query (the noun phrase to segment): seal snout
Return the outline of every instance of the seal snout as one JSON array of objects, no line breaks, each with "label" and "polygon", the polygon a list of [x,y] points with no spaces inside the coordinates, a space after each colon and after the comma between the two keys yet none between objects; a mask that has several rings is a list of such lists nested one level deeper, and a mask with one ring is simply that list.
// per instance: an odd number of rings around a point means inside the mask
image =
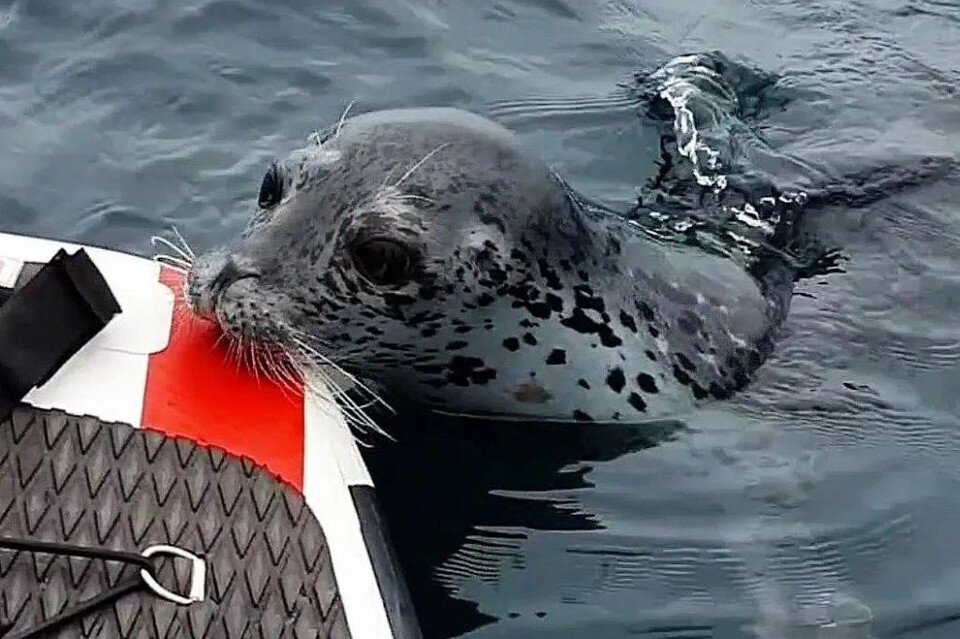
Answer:
[{"label": "seal snout", "polygon": [[232,285],[241,280],[259,277],[260,273],[255,269],[241,267],[233,258],[228,258],[219,272],[213,280],[210,287],[210,295],[215,303],[223,292]]},{"label": "seal snout", "polygon": [[189,273],[187,287],[187,296],[193,311],[201,316],[214,319],[221,296],[233,285],[240,281],[260,277],[259,271],[251,265],[225,251],[210,253],[198,260]]}]

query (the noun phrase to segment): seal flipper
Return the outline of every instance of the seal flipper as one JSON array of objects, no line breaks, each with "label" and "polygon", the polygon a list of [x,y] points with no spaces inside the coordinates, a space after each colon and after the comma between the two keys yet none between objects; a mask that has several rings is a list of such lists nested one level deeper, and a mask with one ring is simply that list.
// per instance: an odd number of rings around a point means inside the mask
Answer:
[{"label": "seal flipper", "polygon": [[637,74],[635,90],[645,106],[640,114],[646,124],[662,127],[660,169],[639,192],[638,205],[627,215],[655,234],[717,250],[740,262],[768,289],[768,270],[785,265],[798,277],[820,272],[832,253],[814,235],[801,233],[799,222],[805,210],[825,206],[864,207],[892,195],[907,187],[918,186],[957,172],[960,165],[955,159],[930,157],[868,169],[837,177],[771,148],[759,132],[758,125],[770,112],[786,107],[798,89],[785,90],[779,77],[735,62],[716,52],[679,56],[650,74]]}]

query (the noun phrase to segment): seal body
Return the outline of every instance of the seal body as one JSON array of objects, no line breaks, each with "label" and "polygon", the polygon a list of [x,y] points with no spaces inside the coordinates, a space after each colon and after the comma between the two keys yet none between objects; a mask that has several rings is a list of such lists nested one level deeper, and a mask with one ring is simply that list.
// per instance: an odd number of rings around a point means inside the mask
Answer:
[{"label": "seal body", "polygon": [[421,408],[459,415],[537,421],[641,421],[681,413],[699,401],[725,397],[744,386],[770,350],[773,333],[786,313],[792,279],[787,272],[761,282],[731,260],[691,247],[663,244],[620,215],[586,203],[506,129],[482,117],[451,109],[381,111],[345,120],[339,130],[275,164],[264,179],[257,211],[245,233],[233,244],[200,259],[191,272],[188,295],[196,311],[216,318],[227,332],[242,340],[277,347],[310,364],[332,361],[354,376],[377,383],[393,397]]}]

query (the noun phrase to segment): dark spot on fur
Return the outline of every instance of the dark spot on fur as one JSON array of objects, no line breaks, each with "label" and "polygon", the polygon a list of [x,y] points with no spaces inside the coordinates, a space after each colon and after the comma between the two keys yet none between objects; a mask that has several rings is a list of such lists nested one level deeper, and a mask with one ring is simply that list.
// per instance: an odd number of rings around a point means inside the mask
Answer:
[{"label": "dark spot on fur", "polygon": [[584,388],[589,390],[591,388],[589,383],[585,380],[581,378],[581,379],[578,380],[578,385]]},{"label": "dark spot on fur", "polygon": [[632,332],[637,333],[637,328],[636,323],[633,317],[625,312],[621,310],[619,317],[621,324]]},{"label": "dark spot on fur", "polygon": [[488,306],[494,302],[496,298],[488,293],[484,292],[479,296],[477,297],[476,302],[480,307],[484,307]]},{"label": "dark spot on fur", "polygon": [[594,421],[592,417],[586,413],[578,409],[573,411],[573,418],[578,421],[585,422],[590,422]]},{"label": "dark spot on fur", "polygon": [[551,308],[549,304],[545,302],[529,302],[525,304],[517,302],[513,303],[516,305],[525,306],[531,315],[540,319],[548,319],[551,315]]},{"label": "dark spot on fur", "polygon": [[547,358],[545,362],[549,365],[561,365],[566,363],[566,354],[565,350],[561,349],[553,349]]},{"label": "dark spot on fur", "polygon": [[619,337],[615,335],[608,325],[604,325],[598,330],[601,340],[601,344],[609,348],[614,348],[620,346],[623,342]]},{"label": "dark spot on fur", "polygon": [[575,295],[575,305],[579,308],[595,310],[598,312],[603,313],[605,309],[603,299],[599,297],[595,297],[592,290],[588,285],[582,284],[573,287]]},{"label": "dark spot on fur", "polygon": [[449,351],[455,350],[459,350],[465,348],[468,344],[468,342],[462,341],[453,341],[446,345],[445,349]]},{"label": "dark spot on fur", "polygon": [[507,280],[507,276],[506,272],[497,266],[488,268],[488,272],[489,278],[498,286],[503,284]]},{"label": "dark spot on fur", "polygon": [[559,277],[556,271],[551,267],[547,261],[541,258],[537,261],[541,276],[545,278],[548,287],[555,290],[560,290],[563,288]]},{"label": "dark spot on fur", "polygon": [[642,373],[637,376],[637,383],[640,389],[648,393],[657,393],[658,391],[654,378],[650,375],[646,373]]},{"label": "dark spot on fur", "polygon": [[687,372],[676,365],[674,365],[673,370],[674,376],[678,382],[684,385],[688,385],[691,384],[693,380]]},{"label": "dark spot on fur", "polygon": [[582,334],[596,334],[600,336],[601,342],[605,347],[614,347],[622,345],[622,340],[617,336],[613,332],[609,325],[598,323],[589,317],[579,308],[575,308],[571,316],[563,319],[560,323],[564,326]]},{"label": "dark spot on fur", "polygon": [[607,384],[614,392],[619,393],[622,391],[626,383],[626,379],[623,371],[621,368],[617,367],[609,373],[606,379]]},{"label": "dark spot on fur", "polygon": [[529,345],[537,345],[538,341],[534,335],[530,333],[526,333],[521,337],[525,343]]},{"label": "dark spot on fur", "polygon": [[519,341],[516,337],[511,337],[503,340],[503,346],[510,351],[513,352],[517,351],[520,347]]},{"label": "dark spot on fur", "polygon": [[635,409],[640,412],[645,412],[647,407],[646,403],[639,394],[635,393],[631,393],[628,399],[628,403]]},{"label": "dark spot on fur", "polygon": [[416,298],[409,295],[392,291],[388,291],[382,294],[384,299],[389,305],[397,306],[410,305],[417,301]]},{"label": "dark spot on fur", "polygon": [[702,320],[695,314],[689,311],[685,311],[677,318],[677,324],[683,331],[689,335],[693,335],[699,332],[702,327]]},{"label": "dark spot on fur", "polygon": [[655,315],[653,311],[646,303],[642,301],[638,301],[636,304],[638,310],[647,322],[653,321],[655,319]]},{"label": "dark spot on fur", "polygon": [[645,350],[645,356],[652,361],[657,361],[657,359],[656,355],[653,351],[649,350]]},{"label": "dark spot on fur", "polygon": [[562,298],[552,293],[547,293],[545,297],[547,304],[553,312],[562,312],[563,308],[563,303]]},{"label": "dark spot on fur", "polygon": [[458,386],[469,386],[470,384],[483,385],[496,378],[496,371],[485,366],[484,361],[478,358],[461,356],[458,355],[451,358],[447,366],[448,371],[446,377],[449,382]]},{"label": "dark spot on fur", "polygon": [[683,353],[677,353],[676,358],[684,368],[689,371],[695,371],[696,367],[694,363]]},{"label": "dark spot on fur", "polygon": [[709,389],[710,394],[716,399],[720,400],[729,398],[732,394],[730,390],[722,387],[716,382],[711,382]]},{"label": "dark spot on fur", "polygon": [[475,203],[474,210],[478,215],[478,219],[484,224],[496,226],[501,233],[506,233],[506,229],[502,220],[499,216],[484,212],[478,203]]}]

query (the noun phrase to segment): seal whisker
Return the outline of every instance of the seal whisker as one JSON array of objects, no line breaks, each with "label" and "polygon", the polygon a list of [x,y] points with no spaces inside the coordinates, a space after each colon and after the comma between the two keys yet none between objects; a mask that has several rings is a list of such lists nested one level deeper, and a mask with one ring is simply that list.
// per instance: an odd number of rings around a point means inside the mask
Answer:
[{"label": "seal whisker", "polygon": [[[354,375],[345,370],[341,365],[309,343],[309,341],[320,342],[320,340],[275,319],[270,318],[277,327],[288,335],[305,360],[304,364],[312,365],[311,369],[321,375],[335,397],[357,426],[373,429],[389,437],[372,418],[366,414],[365,409],[379,403],[395,415],[396,411],[386,401]],[[354,384],[356,388],[367,395],[370,401],[362,406],[357,403],[349,393],[340,383],[329,375],[327,368],[337,373]],[[306,381],[309,377],[301,370],[301,378]]]},{"label": "seal whisker", "polygon": [[291,392],[297,393],[301,387],[302,382],[302,378],[288,367],[292,365],[288,357],[283,358],[284,365],[278,362],[274,350],[268,349],[264,351],[264,357],[273,373],[277,383]]},{"label": "seal whisker", "polygon": [[387,433],[349,396],[348,391],[344,390],[336,380],[332,378],[322,366],[314,366],[310,369],[320,377],[326,387],[326,392],[317,388],[309,382],[310,376],[306,373],[303,377],[308,388],[313,391],[315,396],[322,398],[332,398],[334,405],[339,407],[345,420],[350,428],[361,433],[366,433],[372,430],[389,439],[396,441]]},{"label": "seal whisker", "polygon": [[181,258],[165,254],[157,254],[153,259],[155,261],[164,265],[184,270],[189,270],[191,264]]},{"label": "seal whisker", "polygon": [[339,137],[341,131],[344,123],[345,122],[349,112],[354,105],[356,101],[351,101],[346,107],[343,112],[340,118],[335,132],[334,137],[335,138]]},{"label": "seal whisker", "polygon": [[176,237],[179,241],[186,252],[189,256],[191,261],[196,261],[196,254],[179,230],[174,224],[171,228]]},{"label": "seal whisker", "polygon": [[262,357],[262,363],[269,379],[275,383],[288,396],[293,395],[297,393],[297,385],[293,383],[288,376],[287,372],[277,361],[272,350],[268,349],[262,349],[260,353]]},{"label": "seal whisker", "polygon": [[250,362],[249,366],[257,382],[258,386],[260,385],[260,372],[259,359],[257,356],[257,349],[255,344],[250,341],[247,345],[247,356]]},{"label": "seal whisker", "polygon": [[168,248],[178,255],[188,264],[192,264],[194,258],[182,248],[176,245],[176,244],[165,238],[160,236],[153,236],[149,239],[151,243],[156,249],[158,244],[162,245],[167,248]]},{"label": "seal whisker", "polygon": [[[333,351],[334,349],[324,342],[318,337],[297,329],[291,326],[287,326],[280,323],[280,328],[292,335],[297,336],[304,340],[310,340],[318,346],[326,351]],[[348,362],[354,359],[354,353],[339,351],[336,356],[326,356],[326,363],[338,366],[340,362]],[[346,375],[346,371],[342,371]]]},{"label": "seal whisker", "polygon": [[452,144],[448,142],[440,145],[425,155],[422,159],[417,162],[404,173],[399,180],[392,185],[394,187],[398,187],[426,162],[434,155]]},{"label": "seal whisker", "polygon": [[238,349],[239,359],[239,363],[241,370],[246,369],[249,373],[251,370],[250,366],[247,360],[249,353],[248,348],[243,333],[239,337],[239,345]]},{"label": "seal whisker", "polygon": [[[304,364],[321,377],[335,400],[344,412],[344,416],[352,426],[363,432],[373,430],[386,437],[393,439],[366,412],[366,408],[379,403],[394,411],[386,402],[355,377],[345,371],[336,364],[317,363],[315,359],[329,360],[305,343],[297,341],[305,360]],[[344,389],[337,380],[328,373],[328,368],[341,374],[370,396],[371,402],[362,406],[357,403],[348,390]],[[304,379],[308,379],[309,375],[303,374]]]},{"label": "seal whisker", "polygon": [[[246,356],[248,360],[248,367],[252,373],[258,385],[261,385],[261,375],[263,372],[260,366],[259,358],[257,356],[257,347],[256,343],[249,339],[246,344]],[[269,378],[264,374],[262,375],[266,378]]]},{"label": "seal whisker", "polygon": [[396,196],[394,196],[401,200],[405,200],[418,201],[430,204],[436,203],[433,199],[425,196],[414,194],[410,194],[403,193]]},{"label": "seal whisker", "polygon": [[246,365],[244,359],[245,351],[243,335],[241,334],[236,341],[237,348],[236,349],[236,363],[238,370],[243,371]]},{"label": "seal whisker", "polygon": [[152,260],[161,265],[175,271],[182,275],[188,275],[188,269],[185,267],[171,263],[169,263],[163,259],[169,256],[155,256]]},{"label": "seal whisker", "polygon": [[352,374],[346,371],[338,364],[318,351],[302,340],[295,337],[294,339],[295,343],[310,354],[320,359],[322,363],[326,364],[347,378],[370,396],[389,410],[395,413],[394,409],[376,393]]},{"label": "seal whisker", "polygon": [[[225,340],[229,340],[229,336],[226,332],[220,331],[215,341],[214,346],[216,348],[221,346]],[[228,344],[228,353],[229,351],[229,342]]]},{"label": "seal whisker", "polygon": [[236,366],[239,368],[236,356],[237,340],[225,333],[222,335],[227,338],[227,346],[225,356],[227,362]]}]

